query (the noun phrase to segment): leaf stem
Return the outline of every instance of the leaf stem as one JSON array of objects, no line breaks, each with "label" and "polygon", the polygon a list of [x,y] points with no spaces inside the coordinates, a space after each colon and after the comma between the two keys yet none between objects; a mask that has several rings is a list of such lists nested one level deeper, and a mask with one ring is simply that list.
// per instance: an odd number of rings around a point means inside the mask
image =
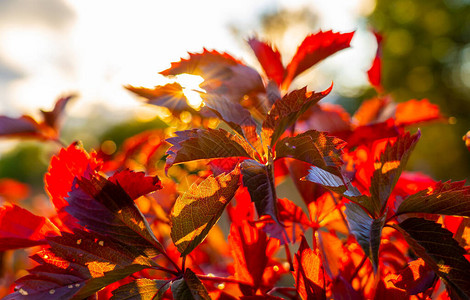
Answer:
[{"label": "leaf stem", "polygon": [[183,255],[182,266],[182,271],[184,274],[185,270],[186,256],[187,258],[186,254],[184,257]]},{"label": "leaf stem", "polygon": [[163,256],[176,268],[176,272],[178,273],[182,273],[182,271],[177,264],[178,263],[176,263],[170,258],[166,252],[162,252]]},{"label": "leaf stem", "polygon": [[247,285],[251,286],[250,284],[244,281],[241,281],[234,278],[227,278],[214,276],[204,275],[197,275],[198,278],[202,280],[217,282],[223,282],[239,284]]},{"label": "leaf stem", "polygon": [[365,255],[363,258],[356,268],[351,277],[349,280],[350,285],[351,284],[353,279],[355,278],[367,259],[367,258]]}]

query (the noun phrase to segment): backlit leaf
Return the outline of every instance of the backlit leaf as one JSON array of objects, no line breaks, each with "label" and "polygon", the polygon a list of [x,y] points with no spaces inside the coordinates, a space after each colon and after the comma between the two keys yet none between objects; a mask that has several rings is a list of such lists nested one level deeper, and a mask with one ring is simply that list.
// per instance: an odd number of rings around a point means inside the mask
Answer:
[{"label": "backlit leaf", "polygon": [[150,300],[154,299],[159,300],[159,297],[154,298],[161,289],[169,288],[169,281],[163,280],[155,280],[143,278],[140,278],[127,284],[121,286],[112,292],[113,296],[110,300]]},{"label": "backlit leaf", "polygon": [[57,129],[58,127],[58,123],[65,109],[68,102],[76,97],[75,95],[69,95],[60,98],[57,100],[52,111],[47,111],[41,110],[42,116],[43,114],[44,124],[45,124],[51,128]]},{"label": "backlit leaf", "polygon": [[6,116],[0,116],[0,136],[17,137],[40,137],[41,135],[39,125],[35,120],[28,116],[24,116],[17,118],[13,118]]},{"label": "backlit leaf", "polygon": [[409,218],[394,227],[402,233],[406,240],[416,254],[424,260],[428,266],[432,268],[435,273],[443,279],[448,287],[449,287],[463,299],[470,299],[470,263],[464,256],[466,252],[452,237],[452,233],[435,222],[419,218]]},{"label": "backlit leaf", "polygon": [[72,234],[63,232],[61,236],[47,238],[51,247],[38,252],[31,258],[41,264],[31,270],[30,274],[17,281],[18,291],[5,299],[21,299],[25,296],[36,299],[83,299],[95,293],[102,288],[131,274],[146,268],[157,266],[150,258],[140,256],[129,247],[124,246],[104,236],[94,233],[77,230]]},{"label": "backlit leaf", "polygon": [[274,183],[272,164],[265,165],[251,159],[248,160],[244,160],[241,164],[241,168],[243,183],[248,189],[252,202],[254,202],[259,216],[266,215],[270,215],[278,223],[277,208],[277,198]]},{"label": "backlit leaf", "polygon": [[377,272],[379,259],[379,250],[382,230],[385,223],[386,216],[385,214],[379,218],[375,219],[371,218],[365,210],[355,203],[347,203],[345,212],[351,233],[353,234],[366,255],[371,261],[375,272]]},{"label": "backlit leaf", "polygon": [[183,111],[195,112],[195,110],[188,104],[187,99],[183,92],[183,88],[180,84],[175,82],[176,83],[170,83],[163,86],[156,86],[152,89],[141,87],[126,86],[127,89],[138,95],[147,99],[147,103],[168,108],[172,113],[177,115]]},{"label": "backlit leaf", "polygon": [[191,269],[187,268],[185,271],[183,278],[173,281],[171,285],[171,290],[173,294],[173,299],[190,300],[209,300],[211,299],[206,289],[200,280],[196,275]]},{"label": "backlit leaf", "polygon": [[304,236],[303,237],[298,251],[294,257],[294,277],[296,281],[296,287],[298,292],[302,299],[306,300],[309,299],[326,299],[324,276],[320,257],[315,245],[313,251],[309,246]]},{"label": "backlit leaf", "polygon": [[142,196],[158,190],[162,188],[161,182],[158,176],[145,176],[145,172],[134,172],[127,169],[122,171],[117,172],[110,177],[108,180],[118,185],[128,194],[130,198],[134,200]]},{"label": "backlit leaf", "polygon": [[263,142],[267,145],[269,144],[272,148],[280,137],[286,130],[290,126],[295,123],[300,116],[310,107],[315,104],[331,92],[332,86],[330,86],[327,90],[317,93],[307,91],[306,87],[299,90],[296,90],[286,95],[281,99],[275,102],[262,125],[263,135]]},{"label": "backlit leaf", "polygon": [[268,262],[268,257],[266,253],[266,249],[268,245],[268,241],[266,233],[255,226],[250,224],[247,221],[243,221],[239,226],[232,223],[228,239],[231,251],[234,261],[235,277],[240,280],[245,282],[253,287],[253,294],[261,283],[264,271]]},{"label": "backlit leaf", "polygon": [[377,48],[376,55],[373,61],[373,63],[371,67],[367,72],[368,78],[372,86],[376,88],[378,92],[382,92],[381,79],[381,67],[382,45],[382,41],[383,37],[378,33],[374,31],[374,35],[376,39],[377,43]]},{"label": "backlit leaf", "polygon": [[407,291],[409,295],[415,295],[425,291],[432,286],[435,280],[435,274],[430,267],[427,266],[423,259],[420,258],[409,263],[406,268],[402,270],[396,278],[391,280],[395,287],[403,289]]},{"label": "backlit leaf", "polygon": [[124,244],[134,247],[149,256],[154,256],[159,253],[163,252],[163,248],[152,232],[146,220],[135,204],[131,197],[125,192],[121,186],[110,181],[97,174],[88,179],[83,177],[75,180],[72,191],[69,194],[67,200],[70,204],[64,209],[77,219],[82,226],[86,226],[89,229],[102,234],[111,236],[118,241]]},{"label": "backlit leaf", "polygon": [[167,142],[173,145],[167,151],[168,155],[165,168],[167,170],[174,164],[203,159],[234,157],[243,157],[250,158],[254,155],[254,151],[243,139],[228,132],[222,129],[215,130],[211,129],[194,129],[190,130],[176,132],[177,136],[167,139]]},{"label": "backlit leaf", "polygon": [[30,187],[26,184],[10,178],[0,178],[0,199],[4,199],[9,202],[17,202],[27,198],[30,193]]},{"label": "backlit leaf", "polygon": [[415,124],[423,122],[435,121],[440,120],[444,120],[444,117],[441,115],[440,110],[438,105],[430,103],[428,99],[417,100],[413,99],[408,101],[397,104],[395,114],[396,124],[400,126],[406,126]]},{"label": "backlit leaf", "polygon": [[374,170],[371,180],[370,192],[371,196],[371,201],[373,209],[372,214],[377,216],[385,207],[386,203],[396,184],[402,172],[405,167],[409,157],[420,137],[420,131],[411,137],[409,133],[399,136],[393,145],[388,143],[384,151],[380,156],[380,160],[374,163]]},{"label": "backlit leaf", "polygon": [[204,94],[202,95],[206,107],[213,111],[217,116],[231,127],[231,128],[244,137],[255,146],[260,142],[256,131],[257,125],[253,119],[249,111],[243,107],[240,103],[231,101],[223,95]]},{"label": "backlit leaf", "polygon": [[252,49],[256,56],[264,71],[268,78],[274,80],[279,87],[281,85],[284,78],[284,74],[285,70],[281,60],[281,56],[278,50],[264,42],[260,41],[255,38],[248,39],[248,43]]},{"label": "backlit leaf", "polygon": [[335,137],[329,136],[324,132],[320,132],[313,130],[308,131],[293,137],[287,137],[281,140],[277,143],[275,148],[276,154],[276,158],[288,157],[297,159],[308,163],[337,175],[341,175],[337,167],[342,164],[341,155],[341,150],[344,146],[345,142]]},{"label": "backlit leaf", "polygon": [[220,53],[214,50],[210,51],[204,49],[203,53],[189,53],[189,59],[183,59],[179,62],[172,63],[170,68],[159,73],[166,76],[186,73],[200,76],[204,78],[204,82],[199,86],[209,93],[223,94],[232,101],[238,102],[247,94],[259,92],[264,92],[264,86],[260,75],[253,69],[243,64],[241,61],[237,60],[227,53]]},{"label": "backlit leaf", "polygon": [[324,32],[320,31],[318,33],[307,36],[298,48],[296,53],[286,68],[286,75],[283,84],[284,89],[287,89],[290,85],[294,78],[317,63],[340,50],[350,47],[350,42],[355,32],[345,33],[335,33],[331,31]]},{"label": "backlit leaf", "polygon": [[182,256],[189,254],[193,249],[203,241],[211,229],[219,219],[227,204],[230,202],[239,186],[240,170],[237,168],[228,174],[222,174],[216,177],[212,175],[207,178],[199,184],[195,183],[189,188],[189,190],[177,199],[170,215],[171,223],[171,237]]},{"label": "backlit leaf", "polygon": [[470,186],[464,186],[465,181],[453,182],[448,181],[443,183],[439,182],[428,188],[420,191],[408,197],[402,202],[397,211],[397,214],[410,213],[414,212],[419,213],[427,213],[449,215],[454,215],[470,217]]},{"label": "backlit leaf", "polygon": [[25,209],[15,205],[0,206],[0,251],[3,251],[20,248],[24,248],[47,243],[46,237],[60,235],[60,232],[56,226],[46,218],[35,215]]}]

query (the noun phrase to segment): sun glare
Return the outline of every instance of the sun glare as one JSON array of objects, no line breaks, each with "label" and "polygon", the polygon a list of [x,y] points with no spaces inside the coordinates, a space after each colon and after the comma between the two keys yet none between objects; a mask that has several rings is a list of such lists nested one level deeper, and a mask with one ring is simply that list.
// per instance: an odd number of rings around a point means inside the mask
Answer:
[{"label": "sun glare", "polygon": [[194,108],[199,108],[202,104],[203,100],[200,95],[201,92],[205,92],[205,90],[201,89],[199,85],[205,80],[201,76],[186,74],[182,74],[177,76],[176,75],[176,80],[183,88],[183,93],[186,97],[190,106]]}]

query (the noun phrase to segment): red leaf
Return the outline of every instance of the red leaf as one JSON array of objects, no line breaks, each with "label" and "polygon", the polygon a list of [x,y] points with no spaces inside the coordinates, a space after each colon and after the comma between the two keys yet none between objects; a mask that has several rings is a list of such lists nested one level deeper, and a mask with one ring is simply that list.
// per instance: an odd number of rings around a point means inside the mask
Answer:
[{"label": "red leaf", "polygon": [[462,137],[464,138],[462,138],[465,143],[465,145],[470,152],[470,131],[469,131]]},{"label": "red leaf", "polygon": [[381,85],[381,67],[382,45],[382,37],[379,33],[375,32],[374,31],[375,38],[376,36],[377,45],[377,49],[375,58],[371,67],[367,72],[369,81],[376,89],[380,93],[383,89]]},{"label": "red leaf", "polygon": [[431,287],[435,280],[435,274],[430,267],[427,266],[423,259],[420,258],[409,263],[406,268],[402,270],[396,278],[391,280],[395,287],[406,290],[409,295],[415,295],[422,292],[426,291],[430,287]]},{"label": "red leaf", "polygon": [[[120,186],[105,178],[97,174],[93,174],[90,178],[83,177],[74,181],[73,188],[69,193],[67,200],[70,204],[64,208],[67,212],[78,220],[80,224],[88,229],[105,235],[112,236],[116,241],[140,251],[148,256],[154,256],[164,251],[162,246],[152,232],[148,223],[131,198]],[[135,173],[129,173],[133,176],[141,177]]]},{"label": "red leaf", "polygon": [[204,78],[204,82],[200,86],[209,93],[223,94],[232,101],[236,102],[240,102],[244,95],[259,92],[264,92],[264,86],[261,78],[255,70],[245,65],[241,62],[235,59],[230,55],[226,53],[220,53],[214,50],[210,51],[204,49],[202,53],[189,53],[189,59],[182,59],[180,62],[172,63],[170,68],[159,73],[166,76],[187,73],[195,75],[199,75]]},{"label": "red leaf", "polygon": [[234,258],[235,277],[240,280],[245,282],[253,287],[253,294],[258,288],[262,280],[263,273],[268,261],[268,257],[266,253],[268,242],[266,233],[245,221],[239,226],[232,223],[228,239],[231,251]]},{"label": "red leaf", "polygon": [[292,92],[286,95],[281,99],[275,102],[262,125],[262,135],[264,144],[269,145],[273,148],[275,144],[288,127],[295,123],[299,117],[313,105],[329,94],[332,88],[332,84],[327,90],[318,93],[312,92],[307,92],[306,87]]},{"label": "red leaf", "polygon": [[215,130],[211,129],[194,129],[190,130],[176,132],[176,136],[166,140],[172,145],[167,152],[168,156],[165,167],[166,172],[173,164],[205,159],[236,157],[244,157],[249,158],[254,155],[254,150],[249,146],[245,140],[222,129]]},{"label": "red leaf", "polygon": [[441,114],[438,105],[430,103],[428,99],[416,100],[413,99],[408,101],[397,104],[395,116],[397,126],[407,126],[415,124],[422,122],[427,122],[431,121],[444,120],[444,118]]},{"label": "red leaf", "polygon": [[148,103],[158,106],[162,106],[168,108],[173,114],[177,115],[183,111],[197,112],[188,104],[186,96],[184,95],[182,86],[178,83],[174,83],[170,83],[163,86],[156,86],[152,89],[140,87],[126,86],[126,90],[127,89],[140,96],[146,98]]},{"label": "red leaf", "polygon": [[2,198],[10,202],[16,202],[24,199],[30,194],[30,189],[28,185],[20,182],[13,179],[6,178],[2,178],[0,181],[0,199]]},{"label": "red leaf", "polygon": [[53,236],[60,235],[59,229],[51,222],[46,218],[37,216],[26,210],[16,205],[4,206],[0,207],[0,251],[11,250],[11,249],[24,248],[47,243],[45,239],[48,236]]},{"label": "red leaf", "polygon": [[161,180],[156,176],[145,176],[145,173],[141,172],[134,172],[127,169],[123,171],[117,172],[109,178],[110,181],[121,186],[126,193],[134,200],[144,195],[148,194],[157,190],[162,189]]},{"label": "red leaf", "polygon": [[350,47],[350,42],[355,32],[345,33],[343,34],[330,31],[323,32],[321,31],[317,33],[307,36],[297,50],[297,51],[292,60],[286,68],[287,73],[283,83],[283,89],[287,90],[294,78],[304,71],[311,67],[317,63],[340,50]]},{"label": "red leaf", "polygon": [[277,203],[276,205],[277,199],[274,183],[273,172],[273,168],[272,164],[265,165],[251,159],[242,161],[241,168],[243,183],[244,186],[248,188],[252,202],[254,202],[259,216],[268,215],[275,221],[278,222]]},{"label": "red leaf", "polygon": [[367,125],[372,123],[383,122],[392,117],[395,110],[395,105],[390,97],[378,97],[363,101],[360,106],[355,113],[353,117],[356,125],[360,126]]},{"label": "red leaf", "polygon": [[58,127],[58,122],[60,118],[63,113],[68,102],[76,97],[75,95],[71,95],[63,97],[62,97],[58,99],[52,111],[47,111],[41,110],[44,120],[44,124],[45,124],[51,128],[57,129]]},{"label": "red leaf", "polygon": [[309,246],[304,236],[302,239],[298,252],[294,255],[294,277],[296,281],[296,287],[298,292],[302,299],[326,299],[326,295],[324,287],[325,285],[322,265],[318,250],[314,244],[313,251]]},{"label": "red leaf", "polygon": [[285,71],[281,60],[281,56],[277,49],[271,46],[264,42],[258,40],[254,38],[252,38],[247,41],[254,52],[258,60],[266,74],[268,78],[274,80],[279,87],[282,83],[284,76]]},{"label": "red leaf", "polygon": [[57,211],[59,211],[68,204],[65,199],[70,191],[72,190],[72,184],[75,178],[83,176],[87,170],[100,171],[101,163],[96,160],[96,156],[95,152],[90,155],[77,143],[72,143],[69,147],[61,149],[58,155],[54,156],[51,161],[48,171],[45,176],[45,187]]}]

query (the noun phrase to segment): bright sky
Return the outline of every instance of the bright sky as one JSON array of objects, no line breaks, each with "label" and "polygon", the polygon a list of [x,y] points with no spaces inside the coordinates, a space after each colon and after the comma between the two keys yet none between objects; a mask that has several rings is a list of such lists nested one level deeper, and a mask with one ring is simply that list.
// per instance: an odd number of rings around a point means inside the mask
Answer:
[{"label": "bright sky", "polygon": [[[113,110],[127,109],[140,105],[136,98],[121,87],[127,84],[151,86],[163,83],[157,72],[169,67],[170,63],[186,56],[187,51],[198,52],[204,47],[227,52],[250,63],[254,61],[249,49],[230,32],[229,24],[240,24],[241,29],[251,28],[246,34],[253,34],[259,30],[259,16],[267,10],[271,11],[285,7],[294,8],[309,6],[320,15],[319,25],[323,30],[345,31],[360,30],[353,40],[353,48],[335,57],[329,63],[333,68],[340,67],[344,70],[338,78],[317,78],[320,85],[335,80],[335,86],[353,90],[366,83],[365,75],[375,51],[371,35],[365,31],[365,25],[361,18],[371,12],[375,4],[374,0],[324,0],[308,1],[298,0],[256,1],[248,0],[226,1],[215,0],[183,1],[138,0],[130,1],[106,0],[1,0],[0,5],[0,113],[14,115],[33,112],[40,108],[51,108],[56,98],[64,93],[77,92],[80,96],[69,111],[72,115],[78,116],[86,114],[93,103],[99,103]],[[316,28],[293,31],[290,42],[296,48],[302,37]]]}]

